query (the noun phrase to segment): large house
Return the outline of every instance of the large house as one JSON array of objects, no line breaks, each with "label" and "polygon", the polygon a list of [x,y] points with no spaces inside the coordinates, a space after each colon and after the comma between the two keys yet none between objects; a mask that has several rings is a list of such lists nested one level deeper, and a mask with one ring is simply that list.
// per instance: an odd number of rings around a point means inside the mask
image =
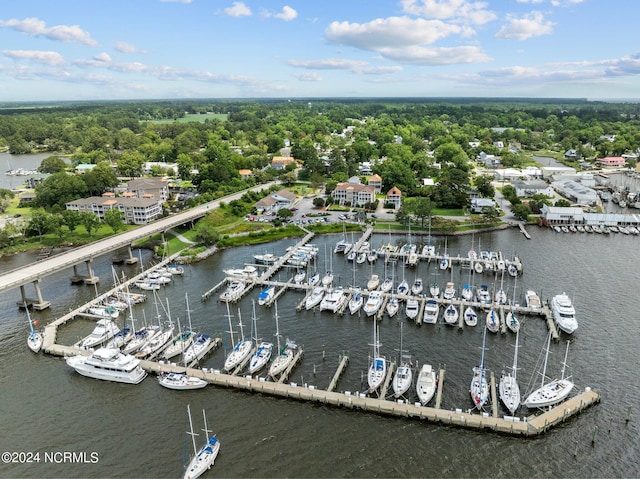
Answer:
[{"label": "large house", "polygon": [[387,193],[386,199],[386,203],[393,205],[394,209],[398,210],[401,206],[402,194],[398,188],[394,186]]},{"label": "large house", "polygon": [[596,165],[606,168],[624,167],[626,164],[626,159],[621,156],[619,157],[608,157],[600,158],[596,159]]},{"label": "large house", "polygon": [[348,203],[352,206],[363,206],[369,203],[375,202],[375,190],[373,186],[356,183],[347,182],[345,183],[338,183],[332,194],[335,201],[342,205]]},{"label": "large house", "polygon": [[272,159],[271,163],[271,167],[277,170],[281,170],[285,169],[288,165],[293,164],[295,164],[295,159],[292,157],[278,156],[274,156]]},{"label": "large house", "polygon": [[132,224],[146,224],[153,220],[162,214],[161,202],[154,198],[115,197],[112,193],[107,195],[77,199],[66,204],[66,209],[75,211],[93,213],[103,220],[105,212],[114,209],[116,209],[122,212],[125,223]]},{"label": "large house", "polygon": [[369,177],[368,176],[367,183],[368,185],[373,187],[376,193],[376,194],[381,193],[382,189],[382,179],[379,175],[375,174]]},{"label": "large house", "polygon": [[282,208],[291,208],[297,196],[296,194],[284,189],[278,191],[273,193],[258,201],[255,205],[256,209],[261,213],[271,211],[276,212]]},{"label": "large house", "polygon": [[541,194],[551,198],[554,196],[554,192],[553,187],[543,180],[533,180],[529,181],[517,180],[510,183],[515,188],[517,197],[533,197],[534,195]]}]

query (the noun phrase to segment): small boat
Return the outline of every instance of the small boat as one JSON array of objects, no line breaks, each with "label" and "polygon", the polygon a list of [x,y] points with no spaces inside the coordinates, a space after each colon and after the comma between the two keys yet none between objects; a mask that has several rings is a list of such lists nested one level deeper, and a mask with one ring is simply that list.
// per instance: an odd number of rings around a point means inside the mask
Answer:
[{"label": "small boat", "polygon": [[365,262],[367,257],[367,253],[363,252],[359,252],[355,260],[357,264],[362,264]]},{"label": "small boat", "polygon": [[473,375],[470,387],[470,392],[473,403],[477,409],[482,409],[482,408],[488,399],[489,395],[489,390],[486,378],[486,372],[484,364],[484,359],[486,335],[486,328],[483,333],[483,341],[481,361],[479,367],[474,367],[473,370],[474,375]]},{"label": "small boat", "polygon": [[367,254],[367,261],[370,263],[374,263],[377,259],[378,255],[377,251],[373,250]]},{"label": "small boat", "polygon": [[311,293],[307,298],[305,305],[306,310],[309,310],[318,305],[322,300],[324,296],[325,292],[324,288],[320,286],[316,286]]},{"label": "small boat", "polygon": [[507,300],[506,292],[501,288],[501,289],[497,290],[494,297],[494,300],[496,304],[502,305],[506,304]]},{"label": "small boat", "polygon": [[500,321],[497,313],[495,309],[491,308],[488,312],[486,318],[486,327],[490,332],[495,333],[499,332]]},{"label": "small boat", "polygon": [[388,315],[390,318],[396,315],[399,309],[399,302],[395,295],[392,295],[387,302],[386,307],[386,311]]},{"label": "small boat", "polygon": [[[225,359],[224,370],[228,372],[233,370],[242,363],[250,355],[253,344],[251,340],[244,337],[243,328],[241,318],[239,318],[240,335],[240,339],[234,346]],[[227,305],[227,314],[229,322],[231,344],[234,344],[234,339],[230,313]]]},{"label": "small boat", "polygon": [[225,302],[232,302],[238,300],[242,295],[244,291],[245,287],[245,281],[240,279],[233,279],[229,284],[226,290],[219,297],[220,301]]},{"label": "small boat", "polygon": [[380,283],[380,279],[378,275],[373,273],[367,283],[367,289],[370,291],[377,289]]},{"label": "small boat", "polygon": [[258,263],[267,265],[271,265],[277,262],[279,258],[275,255],[271,253],[266,253],[264,254],[257,254],[253,255],[254,260]]},{"label": "small boat", "polygon": [[364,298],[362,294],[358,288],[353,293],[349,301],[349,310],[352,315],[357,313],[362,307],[364,303]]},{"label": "small boat", "polygon": [[168,264],[167,269],[172,275],[182,275],[184,274],[184,270],[183,266],[177,265],[169,265]]},{"label": "small boat", "polygon": [[436,298],[439,296],[440,292],[439,286],[436,280],[430,286],[430,293],[432,297]]},{"label": "small boat", "polygon": [[204,427],[203,432],[205,432],[207,438],[205,444],[198,450],[196,446],[195,437],[199,434],[193,433],[193,427],[189,404],[188,411],[190,430],[188,433],[192,438],[193,443],[194,455],[187,466],[184,475],[184,479],[195,479],[199,477],[213,466],[220,449],[220,441],[214,436],[209,436],[210,430],[207,429],[206,416],[203,408]]},{"label": "small boat", "polygon": [[118,319],[120,311],[117,308],[108,306],[97,306],[88,308],[88,313],[103,318]]},{"label": "small boat", "polygon": [[466,301],[472,301],[474,295],[472,286],[470,284],[466,283],[465,283],[462,288],[461,293],[462,298]]},{"label": "small boat", "polygon": [[176,390],[191,390],[204,388],[208,383],[203,379],[193,376],[189,376],[183,372],[169,372],[171,373],[160,374],[158,377],[159,384],[166,388]]},{"label": "small boat", "polygon": [[575,313],[575,308],[574,308],[570,298],[564,293],[553,297],[550,304],[553,318],[556,322],[559,328],[567,334],[571,334],[577,330],[578,326]]},{"label": "small boat", "polygon": [[152,283],[148,281],[134,281],[133,285],[138,288],[145,291],[155,291],[160,289],[160,284]]},{"label": "small boat", "polygon": [[441,260],[439,264],[439,268],[442,270],[446,270],[449,266],[449,259],[447,254],[445,254]]},{"label": "small boat", "polygon": [[447,324],[452,325],[456,325],[458,321],[459,315],[457,308],[451,303],[447,306],[447,307],[444,312],[444,319]]},{"label": "small boat", "polygon": [[323,286],[327,287],[331,285],[333,281],[334,277],[333,272],[328,270],[322,278],[321,282]]},{"label": "small boat", "polygon": [[275,286],[271,285],[263,289],[259,295],[258,300],[258,304],[261,305],[269,304],[275,295]]},{"label": "small boat", "polygon": [[548,334],[544,364],[542,374],[542,380],[540,388],[532,392],[525,400],[523,404],[529,408],[543,408],[555,405],[567,398],[575,384],[569,379],[564,377],[569,347],[569,341],[567,341],[567,346],[560,379],[554,379],[546,383],[547,378],[546,373],[547,362],[551,337],[551,330]]},{"label": "small boat", "polygon": [[243,279],[256,279],[258,276],[258,269],[254,266],[248,265],[241,269],[229,269],[223,270],[226,276],[230,278]]},{"label": "small boat", "polygon": [[482,274],[484,271],[484,266],[482,262],[480,261],[474,261],[473,264],[474,271],[479,274]]},{"label": "small boat", "polygon": [[392,383],[392,388],[394,392],[394,397],[399,398],[405,394],[411,386],[413,379],[413,374],[410,362],[406,360],[411,358],[403,354],[403,323],[400,323],[401,328],[400,333],[399,365],[394,375]]},{"label": "small boat", "polygon": [[297,284],[302,284],[306,276],[306,271],[302,269],[301,269],[297,271],[294,277],[294,283]]},{"label": "small boat", "polygon": [[527,290],[525,294],[525,298],[526,306],[534,311],[535,311],[541,308],[542,306],[539,296],[532,290]]},{"label": "small boat", "polygon": [[199,333],[195,338],[189,348],[185,351],[183,359],[184,363],[188,365],[189,364],[194,361],[201,359],[208,349],[212,342],[212,338],[208,335],[203,333]]},{"label": "small boat", "polygon": [[505,323],[506,321],[506,325],[512,332],[516,333],[519,331],[520,327],[520,322],[513,311],[510,311],[506,316]]},{"label": "small boat", "polygon": [[119,349],[103,348],[96,349],[90,356],[78,355],[70,356],[66,358],[66,363],[77,372],[82,375],[88,377],[98,379],[131,384],[138,384],[147,376],[147,372],[140,367],[140,360],[133,356],[122,353]]},{"label": "small boat", "polygon": [[276,302],[275,306],[276,334],[278,353],[270,365],[268,375],[274,379],[286,370],[293,361],[297,347],[296,342],[286,339],[285,346],[281,349],[280,342],[280,335],[278,319],[277,302]]},{"label": "small boat", "polygon": [[411,287],[411,293],[416,296],[418,296],[422,293],[423,289],[423,283],[422,278],[416,278],[412,286]]},{"label": "small boat", "polygon": [[347,255],[347,261],[350,262],[354,262],[356,261],[356,257],[357,255],[355,250],[351,250]]},{"label": "small boat", "polygon": [[309,276],[309,277],[307,282],[309,286],[315,286],[319,284],[320,282],[320,274],[316,272]]},{"label": "small boat", "polygon": [[408,318],[414,320],[417,316],[419,312],[419,302],[417,298],[413,297],[409,297],[406,302],[405,312]]},{"label": "small boat", "polygon": [[380,290],[384,293],[386,293],[392,290],[393,288],[393,282],[392,278],[386,277],[380,286]]},{"label": "small boat", "polygon": [[135,331],[134,336],[124,347],[122,351],[126,354],[135,354],[141,349],[159,332],[159,328],[156,326],[152,326],[146,327],[147,326]]},{"label": "small boat", "polygon": [[518,276],[518,270],[515,264],[511,263],[509,263],[507,267],[507,271],[510,276],[514,277]]},{"label": "small boat", "polygon": [[439,306],[438,302],[434,299],[427,299],[424,309],[423,316],[423,322],[430,324],[434,324],[437,323],[439,312]]},{"label": "small boat", "polygon": [[491,304],[491,296],[488,290],[488,286],[486,285],[481,285],[479,289],[477,289],[477,293],[476,291],[478,301],[486,306]]},{"label": "small boat", "polygon": [[79,348],[91,348],[102,344],[109,340],[121,329],[110,319],[103,318],[103,319],[98,320],[92,332],[79,343]]},{"label": "small boat", "polygon": [[146,359],[154,357],[157,354],[172,340],[174,328],[170,322],[169,325],[165,328],[160,327],[154,336],[148,341],[135,353],[135,357],[141,359]]},{"label": "small boat", "polygon": [[27,340],[27,344],[30,350],[37,353],[41,350],[43,344],[44,338],[44,334],[40,331],[34,330],[34,324],[31,318],[29,310],[28,305],[25,304],[25,308],[29,324],[30,331]]},{"label": "small boat", "polygon": [[513,364],[510,372],[506,374],[503,370],[499,383],[499,394],[500,398],[511,414],[513,415],[519,406],[520,405],[521,397],[520,391],[516,376],[517,368],[518,342],[519,333],[516,333],[516,340]]},{"label": "small boat", "polygon": [[464,321],[466,326],[468,326],[472,327],[477,325],[478,318],[477,314],[472,306],[467,306],[464,312]]},{"label": "small boat", "polygon": [[383,299],[382,292],[377,290],[370,292],[366,301],[363,307],[363,309],[367,316],[371,316],[377,313],[382,305]]},{"label": "small boat", "polygon": [[424,406],[432,399],[435,393],[437,385],[436,373],[435,372],[430,364],[423,364],[419,373],[418,374],[416,384],[416,389],[420,403]]},{"label": "small boat", "polygon": [[252,355],[249,366],[249,373],[253,374],[261,370],[270,360],[273,348],[273,343],[261,341],[258,345],[256,352]]},{"label": "small boat", "polygon": [[446,285],[445,289],[443,293],[443,298],[447,300],[449,300],[454,299],[455,295],[456,292],[455,287],[453,282],[447,282]]},{"label": "small boat", "polygon": [[409,290],[409,286],[407,281],[405,280],[404,280],[398,285],[397,290],[397,294],[400,295],[404,295],[408,294]]}]

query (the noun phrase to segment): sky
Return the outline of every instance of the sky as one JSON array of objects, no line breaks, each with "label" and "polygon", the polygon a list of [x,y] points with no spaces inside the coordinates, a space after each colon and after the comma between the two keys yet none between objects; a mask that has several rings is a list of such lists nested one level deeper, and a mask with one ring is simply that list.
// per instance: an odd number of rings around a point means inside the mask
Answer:
[{"label": "sky", "polygon": [[635,100],[640,98],[640,43],[636,39],[640,14],[640,2],[627,0],[247,0],[24,0],[5,2],[0,12],[0,101],[31,101],[205,98],[440,97],[504,97],[571,98]]}]

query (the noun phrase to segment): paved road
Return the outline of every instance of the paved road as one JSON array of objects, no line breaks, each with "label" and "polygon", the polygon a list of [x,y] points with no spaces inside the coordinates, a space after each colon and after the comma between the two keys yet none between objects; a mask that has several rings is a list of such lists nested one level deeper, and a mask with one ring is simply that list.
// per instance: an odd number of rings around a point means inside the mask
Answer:
[{"label": "paved road", "polygon": [[[92,243],[11,271],[4,273],[0,276],[0,292],[34,281],[49,274],[53,273],[129,245],[133,242],[152,235],[189,222],[205,216],[208,210],[217,208],[222,201],[227,202],[240,198],[248,189],[211,202],[159,220],[153,223]],[[272,183],[252,187],[250,190],[259,191],[270,187]]]}]

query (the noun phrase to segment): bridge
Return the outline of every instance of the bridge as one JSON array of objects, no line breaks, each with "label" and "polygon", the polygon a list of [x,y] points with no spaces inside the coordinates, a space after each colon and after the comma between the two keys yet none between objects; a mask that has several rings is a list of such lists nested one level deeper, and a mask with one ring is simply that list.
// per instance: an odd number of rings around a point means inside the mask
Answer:
[{"label": "bridge", "polygon": [[[84,278],[86,283],[91,284],[97,282],[97,278],[93,276],[91,269],[91,261],[95,258],[123,247],[130,247],[133,242],[201,218],[211,210],[219,207],[221,202],[227,203],[240,198],[246,191],[260,191],[270,188],[274,182],[256,186],[170,216],[132,230],[103,239],[4,273],[0,277],[0,292],[20,287],[22,299],[18,306],[26,307],[31,306],[39,310],[45,309],[50,306],[50,302],[43,299],[39,285],[41,278],[64,269],[74,267],[74,278]],[[25,286],[29,283],[33,283],[37,298],[31,299],[26,296]],[[77,264],[86,263],[88,276],[80,276],[77,272]]]}]

